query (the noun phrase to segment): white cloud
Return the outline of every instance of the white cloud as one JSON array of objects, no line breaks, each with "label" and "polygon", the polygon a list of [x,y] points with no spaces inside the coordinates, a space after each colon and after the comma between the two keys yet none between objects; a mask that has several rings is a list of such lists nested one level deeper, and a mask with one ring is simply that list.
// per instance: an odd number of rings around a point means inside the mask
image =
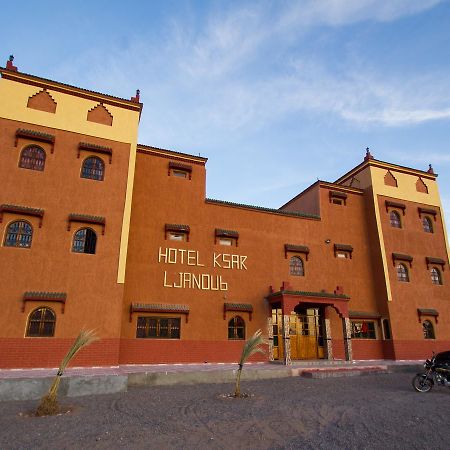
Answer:
[{"label": "white cloud", "polygon": [[366,20],[383,21],[391,21],[407,15],[415,14],[431,8],[442,1],[440,0],[318,0],[304,0],[292,3],[282,15],[279,24],[280,28],[288,27],[325,25],[336,26],[348,24]]}]

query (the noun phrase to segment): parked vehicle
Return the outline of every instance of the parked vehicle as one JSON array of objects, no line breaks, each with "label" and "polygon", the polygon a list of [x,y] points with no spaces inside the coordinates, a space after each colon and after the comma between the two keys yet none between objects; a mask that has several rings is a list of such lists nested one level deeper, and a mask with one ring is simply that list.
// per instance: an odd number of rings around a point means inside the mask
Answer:
[{"label": "parked vehicle", "polygon": [[415,390],[419,392],[429,392],[435,384],[450,387],[450,351],[447,351],[436,354],[433,353],[432,359],[427,359],[424,364],[425,372],[418,374],[413,378],[412,383]]}]

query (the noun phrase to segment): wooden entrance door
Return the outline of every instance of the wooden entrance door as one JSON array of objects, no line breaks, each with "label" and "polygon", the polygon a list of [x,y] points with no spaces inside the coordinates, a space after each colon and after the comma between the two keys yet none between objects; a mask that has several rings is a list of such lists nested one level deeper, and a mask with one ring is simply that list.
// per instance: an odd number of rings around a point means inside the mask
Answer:
[{"label": "wooden entrance door", "polygon": [[317,308],[307,308],[299,314],[292,314],[290,317],[290,331],[291,353],[291,359],[317,359],[324,358],[324,352],[323,331],[322,320],[320,314],[320,310]]},{"label": "wooden entrance door", "polygon": [[[318,308],[307,308],[290,315],[290,327],[289,331],[291,350],[291,359],[317,359],[324,358],[324,348],[322,319]],[[281,309],[273,309],[272,312],[274,355],[274,359],[282,360],[284,355],[283,340],[283,318]]]}]

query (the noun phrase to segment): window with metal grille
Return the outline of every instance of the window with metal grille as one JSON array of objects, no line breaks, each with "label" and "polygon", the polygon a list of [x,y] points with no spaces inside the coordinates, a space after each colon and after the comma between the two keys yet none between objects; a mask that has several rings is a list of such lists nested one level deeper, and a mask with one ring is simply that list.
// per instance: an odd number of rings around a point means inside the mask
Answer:
[{"label": "window with metal grille", "polygon": [[376,339],[375,323],[371,321],[351,321],[351,337],[357,339]]},{"label": "window with metal grille", "polygon": [[33,230],[31,225],[25,221],[15,221],[8,225],[4,241],[4,246],[11,247],[31,248]]},{"label": "window with metal grille", "polygon": [[244,340],[245,338],[245,323],[243,319],[239,316],[235,316],[229,321],[228,326],[228,339],[233,340]]},{"label": "window with metal grille", "polygon": [[402,228],[400,216],[397,211],[391,211],[390,214],[390,225],[395,228]]},{"label": "window with metal grille", "polygon": [[409,282],[409,275],[408,270],[404,264],[399,263],[396,267],[397,273],[397,279],[400,281],[405,282]]},{"label": "window with metal grille", "polygon": [[304,276],[304,267],[303,262],[301,258],[296,256],[294,256],[290,258],[290,275],[299,276]]},{"label": "window with metal grille", "polygon": [[54,312],[49,308],[44,307],[40,307],[32,312],[29,317],[28,322],[26,336],[31,337],[50,337],[54,336],[54,333],[56,321],[56,316]]},{"label": "window with metal grille", "polygon": [[432,324],[429,320],[425,320],[423,323],[423,328],[424,338],[427,339],[435,339],[435,337],[434,328]]},{"label": "window with metal grille", "polygon": [[81,177],[84,178],[91,179],[99,181],[103,181],[104,177],[105,166],[103,160],[97,157],[89,157],[84,160],[81,171]]},{"label": "window with metal grille", "polygon": [[436,285],[440,285],[442,284],[442,280],[440,271],[436,268],[433,267],[430,272],[431,273],[431,277],[432,283]]},{"label": "window with metal grille", "polygon": [[422,219],[423,229],[424,231],[428,233],[433,233],[433,226],[431,221],[429,217],[425,217]]},{"label": "window with metal grille", "polygon": [[95,254],[96,252],[96,244],[97,238],[96,234],[92,229],[88,228],[82,228],[75,233],[74,236],[72,248],[72,252],[80,253]]},{"label": "window with metal grille", "polygon": [[150,338],[173,339],[180,339],[180,325],[181,321],[180,318],[149,317],[138,317],[137,322],[137,327],[136,338]]},{"label": "window with metal grille", "polygon": [[19,167],[33,170],[42,171],[44,170],[46,155],[45,151],[41,147],[34,145],[26,147],[22,150],[20,157],[19,163]]}]

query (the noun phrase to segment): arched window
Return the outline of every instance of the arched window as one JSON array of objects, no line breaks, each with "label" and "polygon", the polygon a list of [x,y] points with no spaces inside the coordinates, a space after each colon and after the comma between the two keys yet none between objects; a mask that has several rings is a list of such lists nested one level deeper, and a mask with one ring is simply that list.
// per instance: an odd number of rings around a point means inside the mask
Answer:
[{"label": "arched window", "polygon": [[96,234],[92,229],[88,228],[82,228],[75,233],[74,236],[72,248],[72,252],[81,253],[95,254],[96,250],[96,244],[97,238]]},{"label": "arched window", "polygon": [[11,247],[31,248],[33,230],[31,225],[25,221],[15,221],[8,225],[4,241],[4,246]]},{"label": "arched window", "polygon": [[304,276],[304,267],[303,262],[301,258],[296,256],[294,256],[290,258],[290,273],[291,275],[300,276]]},{"label": "arched window", "polygon": [[235,340],[244,340],[245,338],[245,323],[243,319],[239,316],[235,316],[229,321],[228,326],[228,339]]},{"label": "arched window", "polygon": [[35,145],[31,145],[24,148],[21,153],[19,163],[19,167],[34,170],[42,171],[44,170],[46,155],[45,151],[40,147]]},{"label": "arched window", "polygon": [[400,216],[398,212],[396,211],[391,211],[390,214],[390,225],[395,228],[402,228]]},{"label": "arched window", "polygon": [[440,285],[442,284],[441,274],[439,270],[437,268],[433,267],[430,272],[431,272],[431,279],[433,284]]},{"label": "arched window", "polygon": [[424,338],[427,339],[435,339],[435,335],[434,330],[432,323],[428,320],[425,320],[423,323],[423,328]]},{"label": "arched window", "polygon": [[33,337],[50,337],[54,336],[55,325],[56,321],[56,316],[54,312],[49,308],[43,307],[34,310],[30,315],[28,321],[26,336]]},{"label": "arched window", "polygon": [[409,277],[408,270],[404,264],[400,263],[399,263],[396,268],[397,270],[397,277],[399,281],[408,282],[409,282]]},{"label": "arched window", "polygon": [[81,177],[95,180],[100,181],[104,180],[104,176],[105,166],[103,160],[100,158],[92,156],[85,159],[82,166],[81,173]]},{"label": "arched window", "polygon": [[433,233],[433,226],[431,221],[429,217],[424,217],[422,221],[423,226],[423,230],[428,233]]}]

